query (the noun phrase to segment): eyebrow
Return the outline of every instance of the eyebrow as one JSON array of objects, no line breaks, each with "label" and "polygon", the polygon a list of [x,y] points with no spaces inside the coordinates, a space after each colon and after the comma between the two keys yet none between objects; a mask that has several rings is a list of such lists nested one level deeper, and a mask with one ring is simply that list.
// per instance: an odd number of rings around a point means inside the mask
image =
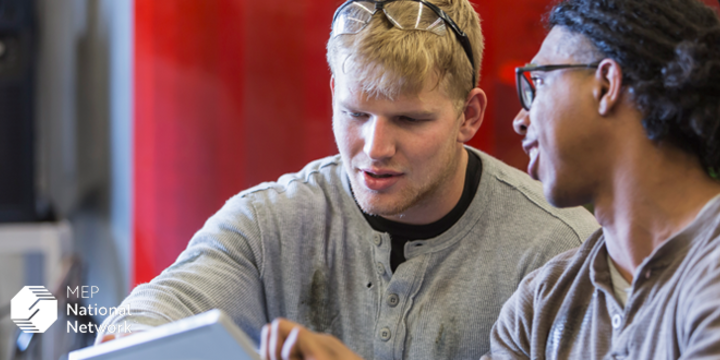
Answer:
[{"label": "eyebrow", "polygon": [[[394,117],[401,116],[405,116],[413,118],[426,118],[435,117],[437,113],[433,111],[429,110],[411,110],[409,111],[400,111],[390,113]],[[355,111],[360,112],[364,112],[350,105],[341,101],[338,104],[343,108],[355,112]]]},{"label": "eyebrow", "polygon": [[394,116],[404,116],[412,118],[431,118],[436,116],[436,113],[435,113],[431,111],[426,111],[423,110],[419,111],[415,111],[401,112]]}]

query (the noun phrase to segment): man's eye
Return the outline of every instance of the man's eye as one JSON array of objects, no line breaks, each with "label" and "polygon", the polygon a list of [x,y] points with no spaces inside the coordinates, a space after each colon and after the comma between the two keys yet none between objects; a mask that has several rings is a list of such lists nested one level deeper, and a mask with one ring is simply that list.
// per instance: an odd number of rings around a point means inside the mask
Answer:
[{"label": "man's eye", "polygon": [[537,86],[538,84],[542,84],[542,78],[538,77],[531,77],[531,79],[534,85]]},{"label": "man's eye", "polygon": [[344,111],[345,114],[350,117],[355,118],[360,118],[364,117],[364,114],[362,113],[356,112]]},{"label": "man's eye", "polygon": [[422,120],[406,116],[400,116],[399,119],[400,120],[404,122],[406,122],[413,123],[422,121]]}]

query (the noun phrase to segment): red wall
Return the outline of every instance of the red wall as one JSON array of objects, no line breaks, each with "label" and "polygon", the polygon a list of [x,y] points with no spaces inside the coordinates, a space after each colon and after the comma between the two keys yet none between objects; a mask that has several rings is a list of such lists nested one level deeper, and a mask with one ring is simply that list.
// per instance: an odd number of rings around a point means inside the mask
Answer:
[{"label": "red wall", "polygon": [[[135,50],[135,205],[134,220],[135,248],[134,283],[146,282],[172,263],[195,231],[232,195],[259,182],[274,180],[281,174],[298,170],[310,160],[336,153],[331,127],[330,73],[324,57],[332,14],[341,1],[313,1],[173,0],[173,1],[136,1]],[[538,20],[548,0],[477,1],[487,39],[481,84],[488,94],[490,106],[481,131],[471,144],[523,168],[526,161],[509,123],[519,107],[514,90],[513,68],[532,57],[545,34]]]},{"label": "red wall", "polygon": [[216,0],[175,0],[171,1],[137,1],[135,33],[135,178],[134,201],[135,283],[148,281],[173,261],[196,230],[232,195],[259,182],[276,179],[282,173],[297,170],[309,160],[333,154],[335,150],[330,125],[329,71],[324,59],[324,40],[328,35],[328,22],[333,12],[333,5],[320,6],[320,2]]},{"label": "red wall", "polygon": [[[325,47],[334,10],[342,1],[268,0],[264,1],[224,0],[148,0],[135,2],[135,80],[134,283],[147,282],[175,260],[195,231],[232,195],[259,182],[274,180],[281,174],[298,170],[307,162],[336,152],[331,130],[330,75],[325,59]],[[480,133],[470,143],[518,167],[524,168],[527,160],[520,147],[519,138],[512,132],[511,121],[519,108],[514,89],[514,68],[532,58],[545,35],[539,16],[547,11],[550,0],[475,0],[476,8],[481,15],[486,44],[481,83],[491,101]]]}]

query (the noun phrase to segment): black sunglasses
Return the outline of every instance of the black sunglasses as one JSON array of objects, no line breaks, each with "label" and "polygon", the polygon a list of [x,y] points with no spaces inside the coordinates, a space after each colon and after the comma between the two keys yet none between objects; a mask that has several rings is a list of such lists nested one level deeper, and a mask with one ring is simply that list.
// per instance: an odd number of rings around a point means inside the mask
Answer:
[{"label": "black sunglasses", "polygon": [[516,68],[516,81],[517,93],[522,106],[525,110],[529,111],[532,103],[535,97],[535,87],[532,78],[527,74],[536,71],[541,71],[545,72],[570,68],[586,68],[590,69],[598,67],[599,62],[588,64],[570,64],[548,65],[541,66],[535,65],[531,65]]},{"label": "black sunglasses", "polygon": [[[420,3],[435,12],[439,18],[443,20],[451,29],[455,34],[471,64],[473,73],[472,88],[476,87],[477,75],[475,72],[475,66],[471,43],[467,36],[449,16],[441,9],[435,5],[425,0],[386,0],[382,1],[366,0],[349,0],[339,7],[333,16],[331,37],[341,34],[352,34],[358,32],[342,32],[336,33],[336,21],[345,8],[352,3],[360,2],[373,4],[374,10],[371,14],[371,16],[382,10],[388,4],[400,1],[412,1]],[[357,31],[361,31],[370,19],[368,16],[367,20],[363,20],[361,26],[357,28]],[[350,20],[357,22],[359,19],[351,18]],[[387,17],[397,25],[392,17]],[[397,27],[403,28],[401,25]]]}]

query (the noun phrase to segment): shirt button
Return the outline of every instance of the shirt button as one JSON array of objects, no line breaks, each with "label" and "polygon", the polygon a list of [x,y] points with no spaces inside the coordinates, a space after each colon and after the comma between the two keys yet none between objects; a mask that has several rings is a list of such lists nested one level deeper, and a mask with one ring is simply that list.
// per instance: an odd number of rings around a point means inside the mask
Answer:
[{"label": "shirt button", "polygon": [[380,330],[380,336],[381,340],[386,341],[388,341],[391,337],[391,332],[389,328],[386,327]]},{"label": "shirt button", "polygon": [[383,275],[385,272],[385,268],[383,264],[379,262],[377,264],[377,273],[381,275]]},{"label": "shirt button", "polygon": [[618,314],[617,314],[612,317],[612,326],[614,329],[618,329],[621,325],[622,319],[620,315]]},{"label": "shirt button", "polygon": [[399,301],[399,296],[396,294],[390,294],[387,299],[387,302],[390,307],[394,307],[398,305]]},{"label": "shirt button", "polygon": [[375,235],[374,240],[373,240],[375,245],[378,246],[380,246],[382,243],[382,239],[380,235]]},{"label": "shirt button", "polygon": [[649,269],[645,272],[645,278],[649,280],[652,275],[652,271],[653,270]]}]

